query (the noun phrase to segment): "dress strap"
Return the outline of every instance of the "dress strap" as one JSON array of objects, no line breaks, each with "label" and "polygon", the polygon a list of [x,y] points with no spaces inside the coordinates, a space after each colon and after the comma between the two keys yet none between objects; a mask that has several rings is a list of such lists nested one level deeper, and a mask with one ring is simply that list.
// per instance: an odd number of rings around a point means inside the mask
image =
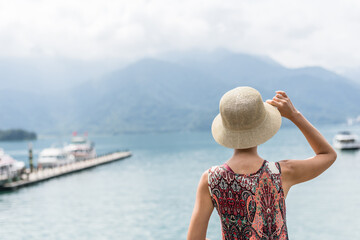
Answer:
[{"label": "dress strap", "polygon": [[268,169],[272,172],[270,173],[277,174],[281,173],[280,168],[277,162],[268,162]]},{"label": "dress strap", "polygon": [[229,166],[225,163],[223,164],[224,168],[225,168],[230,171],[230,172],[235,173],[230,167],[231,166]]}]

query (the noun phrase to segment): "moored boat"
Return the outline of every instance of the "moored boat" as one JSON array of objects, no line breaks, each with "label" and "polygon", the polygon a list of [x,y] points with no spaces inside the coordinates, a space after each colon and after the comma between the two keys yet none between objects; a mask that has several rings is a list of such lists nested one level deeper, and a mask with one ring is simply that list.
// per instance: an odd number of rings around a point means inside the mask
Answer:
[{"label": "moored boat", "polygon": [[71,163],[75,161],[75,159],[73,155],[69,155],[64,149],[60,148],[47,148],[45,149],[44,149],[40,152],[39,157],[37,163],[39,168],[54,167],[64,165]]},{"label": "moored boat", "polygon": [[65,146],[64,149],[67,154],[72,155],[73,155],[76,161],[88,159],[97,157],[96,156],[95,146],[94,143],[88,140],[87,137],[78,136],[74,135],[72,139],[71,143]]},{"label": "moored boat", "polygon": [[14,160],[11,156],[7,155],[0,147],[0,186],[6,182],[20,176],[22,172],[25,168],[25,163],[21,161]]},{"label": "moored boat", "polygon": [[342,131],[335,135],[334,139],[333,140],[333,146],[338,149],[343,150],[353,150],[360,149],[360,143],[358,139],[359,139],[357,135],[352,133],[348,131]]}]

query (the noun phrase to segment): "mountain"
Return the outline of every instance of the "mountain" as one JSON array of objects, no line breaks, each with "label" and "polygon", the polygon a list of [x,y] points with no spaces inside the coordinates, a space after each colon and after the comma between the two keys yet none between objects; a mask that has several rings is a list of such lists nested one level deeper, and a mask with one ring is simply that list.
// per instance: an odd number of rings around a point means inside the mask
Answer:
[{"label": "mountain", "polygon": [[264,99],[272,98],[275,90],[285,90],[291,98],[296,107],[314,123],[336,123],[345,122],[346,118],[359,115],[360,89],[359,85],[341,76],[320,67],[310,67],[294,69],[286,68],[266,57],[234,53],[222,50],[212,53],[191,53],[159,59],[143,59],[117,71],[111,72],[96,80],[88,81],[68,90],[50,94],[46,93],[29,95],[1,90],[0,95],[0,106],[4,113],[0,121],[1,128],[12,128],[19,127],[42,132],[68,132],[73,130],[111,133],[134,132],[200,130],[209,130],[213,119],[218,112],[218,106],[221,96],[227,91],[235,87],[245,85],[254,87],[260,91]]}]

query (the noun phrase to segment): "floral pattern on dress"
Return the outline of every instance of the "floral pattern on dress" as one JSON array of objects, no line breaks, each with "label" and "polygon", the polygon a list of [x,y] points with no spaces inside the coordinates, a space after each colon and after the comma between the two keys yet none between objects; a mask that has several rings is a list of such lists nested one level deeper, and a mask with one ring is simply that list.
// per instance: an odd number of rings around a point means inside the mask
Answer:
[{"label": "floral pattern on dress", "polygon": [[265,160],[263,164],[257,172],[252,174],[236,174],[225,165],[215,166],[209,169],[208,176],[208,183],[212,201],[220,217],[222,229],[222,240],[287,240],[288,236],[286,222],[286,211],[284,194],[282,186],[280,167],[279,163],[269,162]]}]

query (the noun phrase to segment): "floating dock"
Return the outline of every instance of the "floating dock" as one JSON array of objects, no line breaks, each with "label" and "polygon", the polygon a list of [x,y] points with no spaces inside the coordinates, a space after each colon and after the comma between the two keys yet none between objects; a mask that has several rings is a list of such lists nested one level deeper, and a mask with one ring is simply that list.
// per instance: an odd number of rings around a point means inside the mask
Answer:
[{"label": "floating dock", "polygon": [[0,191],[5,191],[16,190],[16,189],[34,184],[53,178],[58,177],[77,172],[81,171],[101,165],[112,162],[120,160],[132,156],[131,152],[127,151],[121,151],[99,156],[95,158],[91,159],[83,160],[75,162],[61,166],[51,168],[37,169],[32,172],[24,173],[22,174],[21,179],[14,181],[9,182],[4,184],[0,186]]}]

